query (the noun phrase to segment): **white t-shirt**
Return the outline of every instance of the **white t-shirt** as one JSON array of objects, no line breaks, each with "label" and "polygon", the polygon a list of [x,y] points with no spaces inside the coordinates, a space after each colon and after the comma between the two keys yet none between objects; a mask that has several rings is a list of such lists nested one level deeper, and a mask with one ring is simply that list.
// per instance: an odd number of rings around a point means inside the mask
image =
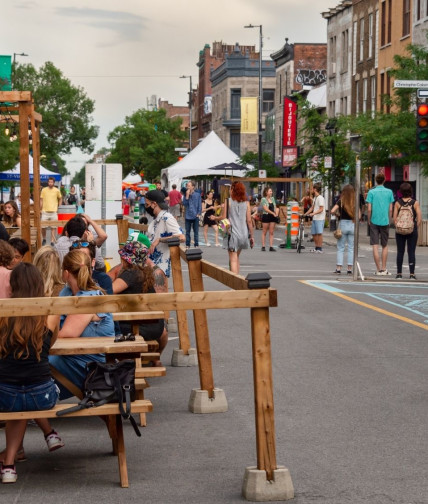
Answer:
[{"label": "white t-shirt", "polygon": [[323,196],[319,195],[315,197],[314,198],[314,207],[313,212],[316,212],[320,210],[320,207],[323,207],[323,211],[314,215],[313,216],[313,220],[320,221],[325,220],[326,213],[325,210],[325,200]]}]

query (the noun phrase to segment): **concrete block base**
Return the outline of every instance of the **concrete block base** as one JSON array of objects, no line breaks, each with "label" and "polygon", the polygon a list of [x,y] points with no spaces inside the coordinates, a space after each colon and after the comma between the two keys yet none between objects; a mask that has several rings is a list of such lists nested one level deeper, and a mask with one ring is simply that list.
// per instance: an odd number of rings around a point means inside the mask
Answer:
[{"label": "concrete block base", "polygon": [[175,319],[171,317],[169,318],[168,319],[167,325],[168,329],[168,333],[177,333],[177,323]]},{"label": "concrete block base", "polygon": [[220,413],[228,411],[228,405],[226,397],[224,392],[222,389],[214,388],[214,396],[211,400],[208,396],[208,391],[199,389],[193,389],[189,401],[189,410],[193,413],[201,414],[210,413]]},{"label": "concrete block base", "polygon": [[189,348],[188,355],[184,354],[183,350],[175,348],[173,352],[171,360],[171,365],[175,367],[187,367],[198,366],[197,350],[193,348]]},{"label": "concrete block base", "polygon": [[243,482],[242,493],[243,497],[248,500],[257,502],[274,501],[284,501],[294,498],[294,489],[289,470],[283,466],[279,466],[274,472],[274,480],[269,482],[266,478],[266,472],[263,470],[259,470],[255,467],[247,467],[245,473]]}]

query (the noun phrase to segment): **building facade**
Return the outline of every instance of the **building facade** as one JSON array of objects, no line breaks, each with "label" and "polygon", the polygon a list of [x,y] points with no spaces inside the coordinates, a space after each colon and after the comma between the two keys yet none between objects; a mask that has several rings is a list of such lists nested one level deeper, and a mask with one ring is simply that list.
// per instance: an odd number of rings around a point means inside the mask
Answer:
[{"label": "building facade", "polygon": [[[212,98],[212,128],[225,144],[239,156],[249,151],[258,152],[258,134],[241,134],[241,97],[259,97],[259,62],[258,53],[252,53],[248,51],[243,52],[238,43],[234,47],[232,52],[226,54],[225,61],[216,69],[211,72]],[[263,105],[262,125],[264,123],[266,116],[274,107],[275,83],[275,68],[272,60],[262,60]]]}]

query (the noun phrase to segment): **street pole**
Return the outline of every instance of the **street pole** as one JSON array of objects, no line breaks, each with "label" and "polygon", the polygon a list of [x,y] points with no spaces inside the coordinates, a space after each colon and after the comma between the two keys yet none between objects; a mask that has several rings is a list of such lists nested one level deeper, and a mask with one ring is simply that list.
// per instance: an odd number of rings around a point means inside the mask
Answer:
[{"label": "street pole", "polygon": [[192,77],[191,75],[187,76],[183,75],[179,77],[182,78],[189,78],[190,82],[189,103],[189,153],[192,149]]},{"label": "street pole", "polygon": [[354,213],[355,217],[354,234],[354,244],[353,267],[353,279],[354,281],[358,280],[358,268],[360,267],[358,261],[358,255],[359,233],[359,228],[360,196],[360,189],[361,167],[361,162],[358,155],[356,157],[355,189],[355,204]]}]

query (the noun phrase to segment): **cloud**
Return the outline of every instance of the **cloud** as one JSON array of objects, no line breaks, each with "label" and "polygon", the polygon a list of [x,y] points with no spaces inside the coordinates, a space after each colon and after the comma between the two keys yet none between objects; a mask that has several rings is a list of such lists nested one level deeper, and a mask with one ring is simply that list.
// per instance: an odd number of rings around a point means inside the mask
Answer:
[{"label": "cloud", "polygon": [[[134,41],[141,40],[143,32],[147,24],[147,18],[128,12],[118,11],[112,11],[100,9],[83,8],[65,7],[67,8],[58,7],[55,12],[60,16],[74,18],[80,23],[94,28],[111,30],[117,34],[121,41]],[[102,45],[105,46],[104,42]]]}]

